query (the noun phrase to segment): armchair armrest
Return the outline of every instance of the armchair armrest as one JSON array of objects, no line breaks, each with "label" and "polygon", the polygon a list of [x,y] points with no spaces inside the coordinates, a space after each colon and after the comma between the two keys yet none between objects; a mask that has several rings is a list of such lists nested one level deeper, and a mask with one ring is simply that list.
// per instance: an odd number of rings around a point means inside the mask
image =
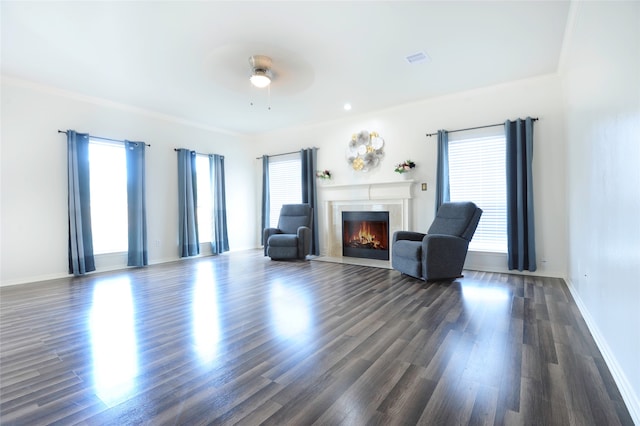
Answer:
[{"label": "armchair armrest", "polygon": [[298,246],[298,253],[301,258],[303,258],[310,253],[311,241],[311,228],[304,226],[302,226],[297,228]]},{"label": "armchair armrest", "polygon": [[279,229],[275,228],[265,228],[263,232],[263,237],[264,255],[267,256],[267,250],[268,244],[267,244],[269,237],[273,235],[282,233],[283,232]]},{"label": "armchair armrest", "polygon": [[393,233],[392,244],[399,240],[401,240],[422,241],[426,234],[417,232],[407,231],[397,231]]}]

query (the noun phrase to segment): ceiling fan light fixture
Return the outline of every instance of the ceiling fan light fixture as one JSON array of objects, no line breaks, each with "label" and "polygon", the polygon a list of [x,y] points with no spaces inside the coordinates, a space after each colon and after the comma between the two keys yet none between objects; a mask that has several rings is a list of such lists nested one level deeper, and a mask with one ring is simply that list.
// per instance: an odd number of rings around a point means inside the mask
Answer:
[{"label": "ceiling fan light fixture", "polygon": [[250,78],[251,83],[256,87],[261,88],[267,87],[271,82],[272,77],[272,73],[267,69],[254,69]]},{"label": "ceiling fan light fixture", "polygon": [[272,61],[270,57],[262,55],[254,55],[249,58],[249,62],[251,66],[252,72],[250,78],[251,83],[256,87],[261,88],[269,86],[273,77],[272,73],[271,68]]}]

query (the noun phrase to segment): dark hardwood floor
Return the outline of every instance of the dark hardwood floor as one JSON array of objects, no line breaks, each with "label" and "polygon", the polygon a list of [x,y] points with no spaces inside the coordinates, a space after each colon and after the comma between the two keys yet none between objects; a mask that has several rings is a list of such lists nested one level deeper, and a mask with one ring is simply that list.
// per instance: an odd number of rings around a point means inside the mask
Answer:
[{"label": "dark hardwood floor", "polygon": [[390,270],[314,261],[281,263],[263,257],[260,249],[109,273],[1,288],[0,345],[0,424],[213,424],[326,425],[401,424],[460,425],[464,424],[599,425],[633,424],[611,375],[563,280],[466,271],[464,278],[451,282],[425,283]]}]

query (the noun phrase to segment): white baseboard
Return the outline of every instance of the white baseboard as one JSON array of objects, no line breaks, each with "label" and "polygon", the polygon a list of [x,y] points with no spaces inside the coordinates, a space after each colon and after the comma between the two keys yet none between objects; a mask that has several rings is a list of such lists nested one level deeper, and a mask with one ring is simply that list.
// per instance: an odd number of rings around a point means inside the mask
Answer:
[{"label": "white baseboard", "polygon": [[27,284],[32,283],[52,280],[69,277],[69,274],[63,273],[58,273],[54,274],[48,274],[28,277],[16,279],[1,281],[0,287],[7,287],[17,285]]},{"label": "white baseboard", "polygon": [[561,271],[555,271],[548,268],[546,261],[539,261],[538,268],[536,272],[509,270],[507,266],[507,253],[502,253],[475,251],[469,251],[465,260],[464,269],[488,272],[499,273],[545,277],[564,278],[565,273]]},{"label": "white baseboard", "polygon": [[[122,265],[126,264],[126,253],[113,253],[115,254],[97,255],[107,259],[106,263],[96,259],[97,270],[87,273],[87,275],[116,271],[130,268]],[[36,276],[25,277],[17,279],[1,281],[0,287],[6,287],[10,286],[28,284],[71,277],[71,274],[63,272]],[[155,259],[149,262],[148,266],[180,261],[187,259],[194,259],[200,257],[211,256],[211,250],[209,249],[208,253],[202,253],[196,256],[185,258],[176,257]],[[119,258],[123,258],[117,263],[111,263],[109,262]],[[241,250],[233,250],[236,251],[243,251]]]},{"label": "white baseboard", "polygon": [[568,288],[598,347],[603,356],[605,362],[610,371],[633,421],[636,425],[640,425],[640,398],[634,391],[624,372],[596,324],[572,283],[569,279],[565,278]]}]

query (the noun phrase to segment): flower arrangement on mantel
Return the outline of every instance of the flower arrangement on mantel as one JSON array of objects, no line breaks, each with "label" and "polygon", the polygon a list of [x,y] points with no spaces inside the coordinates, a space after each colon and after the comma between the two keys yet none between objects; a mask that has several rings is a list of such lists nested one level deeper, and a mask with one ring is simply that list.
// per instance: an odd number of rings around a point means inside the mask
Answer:
[{"label": "flower arrangement on mantel", "polygon": [[401,174],[409,172],[412,169],[416,167],[416,165],[413,161],[409,160],[407,160],[402,163],[396,165],[394,171]]},{"label": "flower arrangement on mantel", "polygon": [[331,172],[328,170],[318,170],[316,173],[316,177],[320,179],[331,179]]}]

